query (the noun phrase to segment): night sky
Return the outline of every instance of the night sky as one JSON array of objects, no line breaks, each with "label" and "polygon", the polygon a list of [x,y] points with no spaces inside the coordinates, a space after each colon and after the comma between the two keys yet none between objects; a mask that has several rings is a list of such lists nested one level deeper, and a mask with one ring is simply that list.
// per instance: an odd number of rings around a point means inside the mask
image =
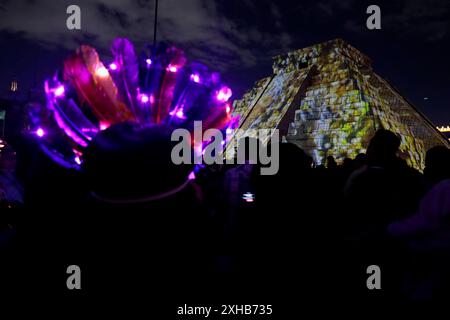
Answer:
[{"label": "night sky", "polygon": [[[376,72],[387,79],[432,120],[437,125],[450,124],[450,110],[448,102],[450,98],[450,1],[429,0],[385,1],[336,0],[307,2],[303,1],[233,0],[220,1],[206,0],[159,0],[158,39],[173,43],[187,52],[188,56],[222,72],[225,79],[235,92],[234,98],[238,98],[259,79],[271,73],[271,58],[275,55],[338,37],[342,38],[371,58]],[[140,51],[146,41],[151,41],[153,37],[154,0],[57,1],[53,0],[0,0],[0,95],[7,91],[11,79],[17,79],[21,90],[26,91],[32,86],[41,86],[44,78],[62,66],[63,59],[82,43],[90,44],[98,49],[105,61],[109,58],[109,47],[115,37],[122,36],[129,37]],[[381,6],[382,30],[367,30],[366,25],[366,7],[372,3]],[[74,3],[81,7],[81,30],[67,30],[66,25],[66,7]]]}]

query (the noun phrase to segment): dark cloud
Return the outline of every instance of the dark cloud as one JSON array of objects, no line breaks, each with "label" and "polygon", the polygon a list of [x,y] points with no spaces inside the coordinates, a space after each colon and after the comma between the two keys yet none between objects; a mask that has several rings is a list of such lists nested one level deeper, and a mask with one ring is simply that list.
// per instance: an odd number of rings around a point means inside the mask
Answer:
[{"label": "dark cloud", "polygon": [[[207,64],[232,79],[239,95],[255,81],[271,72],[271,57],[295,49],[338,37],[343,38],[371,57],[383,75],[388,76],[415,101],[423,101],[422,95],[428,96],[427,108],[438,111],[450,120],[450,115],[446,104],[448,100],[446,89],[450,84],[450,78],[441,70],[450,69],[446,56],[449,41],[450,2],[446,0],[384,0],[376,2],[381,8],[382,30],[371,31],[366,28],[367,7],[375,3],[369,0],[320,0],[308,1],[286,0],[159,0],[158,40],[171,42],[184,49],[191,58]],[[33,50],[60,56],[74,50],[83,42],[97,47],[102,55],[108,55],[110,46],[114,38],[121,36],[130,38],[140,50],[145,43],[153,39],[154,0],[4,0],[0,0],[0,45],[2,49],[2,81],[6,82],[17,69],[33,68],[27,60],[16,66],[15,59],[26,51]],[[82,21],[82,31],[66,30],[66,7],[75,3],[81,7]],[[60,65],[49,60],[48,64],[41,67],[51,71]],[[14,48],[7,48],[10,43],[14,40]],[[430,117],[437,119],[437,112]]]},{"label": "dark cloud", "polygon": [[[81,8],[82,22],[82,31],[66,30],[66,7],[73,2],[62,1],[55,4],[55,0],[40,0],[39,5],[25,0],[3,2],[5,10],[0,16],[0,30],[20,33],[24,38],[50,45],[57,45],[73,50],[84,40],[95,39],[95,45],[101,49],[107,49],[113,39],[118,36],[126,36],[139,43],[152,40],[153,32],[154,1],[124,1],[120,0],[98,1],[76,1]],[[261,49],[271,50],[278,45],[281,50],[290,44],[290,35],[283,30],[281,13],[276,4],[271,4],[270,11],[280,34],[277,38],[265,31],[260,30],[255,26],[246,28],[232,19],[221,14],[218,6],[214,1],[196,0],[177,1],[165,0],[159,3],[158,35],[160,39],[175,43],[197,58],[222,70],[239,66],[252,66],[260,62]],[[242,6],[249,6],[254,9],[255,2],[248,1]]]},{"label": "dark cloud", "polygon": [[334,10],[332,5],[327,3],[323,3],[319,2],[317,5],[318,9],[322,11],[325,15],[332,16],[334,11]]}]

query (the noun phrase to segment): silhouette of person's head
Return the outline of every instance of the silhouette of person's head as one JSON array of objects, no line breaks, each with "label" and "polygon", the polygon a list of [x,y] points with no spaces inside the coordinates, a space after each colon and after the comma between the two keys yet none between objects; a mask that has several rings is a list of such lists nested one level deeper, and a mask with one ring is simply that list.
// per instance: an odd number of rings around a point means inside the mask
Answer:
[{"label": "silhouette of person's head", "polygon": [[120,123],[100,132],[91,143],[84,154],[83,170],[89,183],[93,196],[105,203],[129,203],[133,204],[146,203],[150,205],[168,198],[176,197],[186,189],[189,175],[193,168],[187,164],[175,165],[171,158],[171,152],[176,143],[171,140],[171,128],[160,125],[142,127],[133,123]]},{"label": "silhouette of person's head", "polygon": [[436,183],[444,179],[450,179],[450,149],[444,146],[436,146],[429,149],[426,154],[425,162],[425,166],[424,173],[428,180],[433,183]]},{"label": "silhouette of person's head", "polygon": [[354,160],[350,158],[345,158],[343,162],[343,166],[344,168],[349,170],[353,168],[354,164]]},{"label": "silhouette of person's head", "polygon": [[300,148],[294,144],[290,143],[282,143],[279,145],[280,165],[280,173],[284,174],[288,174],[291,172],[295,172],[301,169],[306,169],[311,168],[311,158]]},{"label": "silhouette of person's head", "polygon": [[333,156],[328,156],[326,160],[326,167],[329,169],[333,169],[337,167],[337,164]]},{"label": "silhouette of person's head", "polygon": [[367,151],[367,160],[369,164],[374,165],[380,165],[382,166],[390,164],[397,159],[397,152],[400,146],[400,138],[396,134],[391,131],[383,129],[379,129],[372,138],[369,144]]},{"label": "silhouette of person's head", "polygon": [[359,168],[365,165],[367,161],[367,157],[365,153],[360,153],[355,157],[354,164],[355,168]]}]

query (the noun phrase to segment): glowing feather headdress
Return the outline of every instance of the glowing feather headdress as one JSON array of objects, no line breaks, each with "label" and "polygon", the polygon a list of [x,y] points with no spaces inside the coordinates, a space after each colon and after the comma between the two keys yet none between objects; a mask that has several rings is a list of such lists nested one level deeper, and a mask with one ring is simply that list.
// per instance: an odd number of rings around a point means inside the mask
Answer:
[{"label": "glowing feather headdress", "polygon": [[98,132],[114,124],[130,120],[143,126],[153,124],[166,124],[174,127],[193,128],[193,122],[201,119],[204,129],[213,128],[224,130],[232,125],[230,101],[231,89],[221,84],[219,73],[211,72],[203,65],[196,63],[189,63],[181,50],[164,44],[149,48],[138,58],[130,41],[124,38],[119,38],[114,41],[111,49],[114,60],[107,67],[103,64],[94,48],[84,45],[79,48],[76,53],[65,61],[63,70],[45,82],[46,108],[38,110],[33,109],[30,114],[33,130],[40,139],[43,150],[56,161],[65,166],[78,167],[82,160],[83,151]]}]

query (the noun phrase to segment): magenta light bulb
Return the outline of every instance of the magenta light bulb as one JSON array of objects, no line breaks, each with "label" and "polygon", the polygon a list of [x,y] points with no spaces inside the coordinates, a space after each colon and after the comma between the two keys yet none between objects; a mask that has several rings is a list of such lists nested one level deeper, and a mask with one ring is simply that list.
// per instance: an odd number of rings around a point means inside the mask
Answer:
[{"label": "magenta light bulb", "polygon": [[141,94],[140,101],[143,103],[148,103],[150,99],[148,95],[144,94]]},{"label": "magenta light bulb", "polygon": [[41,138],[45,135],[45,131],[41,128],[38,128],[36,131],[36,135]]},{"label": "magenta light bulb", "polygon": [[198,74],[191,74],[190,78],[191,80],[192,81],[196,83],[199,83],[200,82],[200,78]]},{"label": "magenta light bulb", "polygon": [[182,119],[184,118],[184,114],[183,109],[179,109],[175,114],[178,118]]},{"label": "magenta light bulb", "polygon": [[152,60],[149,58],[147,58],[146,61],[146,63],[148,66],[152,64]]},{"label": "magenta light bulb", "polygon": [[105,122],[100,122],[100,125],[99,126],[101,131],[105,130],[106,129],[109,127],[109,124]]},{"label": "magenta light bulb", "polygon": [[173,73],[177,72],[178,70],[178,68],[176,66],[170,65],[167,67],[168,71],[169,71]]},{"label": "magenta light bulb", "polygon": [[118,68],[117,64],[113,62],[113,64],[112,62],[109,66],[110,70],[113,70],[114,71],[118,69]]},{"label": "magenta light bulb", "polygon": [[56,88],[55,87],[54,93],[56,97],[60,97],[64,95],[65,91],[65,89],[63,85],[61,85]]},{"label": "magenta light bulb", "polygon": [[221,102],[226,102],[231,97],[232,93],[231,89],[227,87],[222,87],[217,94],[216,99]]},{"label": "magenta light bulb", "polygon": [[203,151],[203,147],[201,143],[200,144],[196,146],[194,142],[194,151],[196,155],[202,155]]}]

